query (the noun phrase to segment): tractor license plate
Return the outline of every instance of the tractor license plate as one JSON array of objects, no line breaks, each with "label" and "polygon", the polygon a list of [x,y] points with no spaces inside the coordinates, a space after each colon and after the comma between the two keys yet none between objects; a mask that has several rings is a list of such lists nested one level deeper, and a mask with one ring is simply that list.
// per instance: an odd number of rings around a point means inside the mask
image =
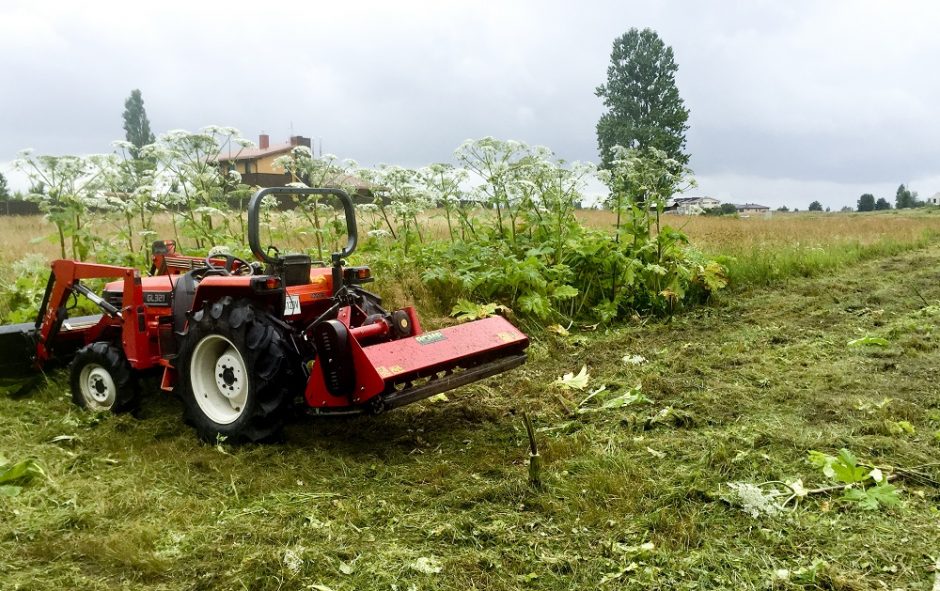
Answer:
[{"label": "tractor license plate", "polygon": [[290,316],[297,315],[301,313],[301,308],[299,295],[287,295],[285,301],[284,316]]}]

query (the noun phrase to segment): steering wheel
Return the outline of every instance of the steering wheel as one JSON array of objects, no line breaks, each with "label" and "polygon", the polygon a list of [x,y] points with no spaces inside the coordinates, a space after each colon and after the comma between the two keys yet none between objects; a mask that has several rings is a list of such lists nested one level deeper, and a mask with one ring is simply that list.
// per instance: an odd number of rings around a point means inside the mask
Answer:
[{"label": "steering wheel", "polygon": [[[235,263],[239,263],[238,269],[235,275],[252,275],[253,269],[249,263],[243,259],[229,254],[219,254],[206,257],[205,262],[206,266],[209,270],[220,271],[227,275],[233,275],[232,271]],[[217,259],[221,258],[225,260],[224,266],[220,267],[213,264],[212,259]]]}]

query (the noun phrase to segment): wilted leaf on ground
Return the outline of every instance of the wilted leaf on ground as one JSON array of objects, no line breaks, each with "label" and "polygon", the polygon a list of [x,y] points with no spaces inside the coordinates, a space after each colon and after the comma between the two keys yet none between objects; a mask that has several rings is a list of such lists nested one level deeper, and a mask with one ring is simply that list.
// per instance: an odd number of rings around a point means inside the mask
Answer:
[{"label": "wilted leaf on ground", "polygon": [[20,493],[23,485],[37,477],[44,477],[45,473],[36,461],[32,459],[25,459],[11,465],[6,458],[0,456],[0,496],[14,496]]},{"label": "wilted leaf on ground", "polygon": [[609,398],[601,401],[600,405],[591,407],[585,407],[586,403],[592,400],[596,395],[601,393],[607,389],[603,386],[593,392],[579,404],[578,413],[584,413],[595,412],[603,410],[610,410],[622,408],[631,405],[642,402],[646,402],[649,400],[641,393],[641,383],[637,385],[620,395]]},{"label": "wilted leaf on ground", "polygon": [[427,574],[436,574],[442,572],[442,567],[435,557],[420,557],[410,565],[413,570]]},{"label": "wilted leaf on ground", "polygon": [[547,327],[548,332],[553,332],[561,336],[569,336],[570,332],[564,327],[559,324],[553,324]]},{"label": "wilted leaf on ground", "polygon": [[875,346],[886,347],[890,345],[887,339],[880,337],[866,336],[861,338],[852,340],[846,344],[851,347],[868,346]]},{"label": "wilted leaf on ground", "polygon": [[494,303],[478,304],[465,299],[460,299],[451,311],[451,315],[462,321],[471,321],[486,318],[498,313],[507,313],[511,311],[507,306]]},{"label": "wilted leaf on ground", "polygon": [[587,387],[590,377],[587,371],[586,365],[583,365],[580,371],[576,376],[574,373],[568,373],[557,379],[552,383],[567,389],[583,390]]}]

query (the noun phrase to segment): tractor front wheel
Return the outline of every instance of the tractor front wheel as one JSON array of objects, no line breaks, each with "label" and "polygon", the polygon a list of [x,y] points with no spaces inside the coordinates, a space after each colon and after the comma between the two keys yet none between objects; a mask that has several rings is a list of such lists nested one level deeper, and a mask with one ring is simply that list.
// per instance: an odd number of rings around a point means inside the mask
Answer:
[{"label": "tractor front wheel", "polygon": [[260,441],[272,438],[280,431],[292,398],[293,376],[290,351],[286,337],[268,314],[245,301],[236,302],[227,297],[207,305],[192,315],[181,346],[177,365],[187,421],[192,424],[202,439],[212,442],[221,436],[231,442]]},{"label": "tractor front wheel", "polygon": [[131,410],[137,402],[137,385],[131,368],[121,349],[107,342],[96,342],[85,346],[77,352],[70,365],[70,386],[73,402],[79,406],[93,411],[118,413]]}]

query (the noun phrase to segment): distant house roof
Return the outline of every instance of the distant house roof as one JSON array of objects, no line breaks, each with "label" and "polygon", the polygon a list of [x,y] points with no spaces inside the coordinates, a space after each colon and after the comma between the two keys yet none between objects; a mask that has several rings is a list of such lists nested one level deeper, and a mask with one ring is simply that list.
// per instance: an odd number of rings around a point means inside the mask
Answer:
[{"label": "distant house roof", "polygon": [[229,150],[228,152],[219,154],[217,161],[222,162],[234,162],[248,160],[254,160],[269,156],[290,152],[294,147],[302,146],[311,147],[311,139],[303,136],[291,136],[289,141],[276,144],[270,144],[268,134],[260,134],[258,146]]},{"label": "distant house roof", "polygon": [[667,207],[676,207],[690,205],[701,205],[706,203],[715,204],[719,203],[719,200],[715,198],[705,196],[703,197],[676,197],[672,198],[667,201]]},{"label": "distant house roof", "polygon": [[769,210],[770,207],[758,204],[748,203],[746,204],[734,204],[735,208],[739,210]]},{"label": "distant house roof", "polygon": [[258,159],[266,156],[289,152],[296,146],[286,142],[271,145],[266,148],[254,147],[244,148],[240,150],[233,150],[226,153],[220,153],[218,157],[218,161],[238,161]]}]

